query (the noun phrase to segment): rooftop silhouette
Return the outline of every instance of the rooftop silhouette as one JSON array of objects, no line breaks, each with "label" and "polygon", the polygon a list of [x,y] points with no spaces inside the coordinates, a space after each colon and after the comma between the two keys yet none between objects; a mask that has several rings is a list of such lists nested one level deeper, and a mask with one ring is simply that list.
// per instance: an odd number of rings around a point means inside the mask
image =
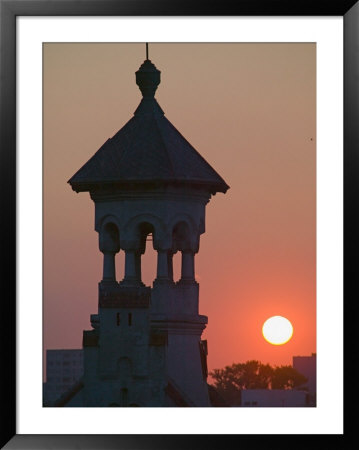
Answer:
[{"label": "rooftop silhouette", "polygon": [[183,185],[201,188],[213,194],[217,192],[226,192],[229,187],[222,178],[182,135],[165,116],[163,111],[155,98],[155,93],[160,81],[160,72],[150,60],[146,59],[136,73],[136,83],[141,91],[143,97],[132,118],[111,138],[106,141],[102,146],[76,173],[69,181],[73,189],[77,192],[91,191],[131,187],[135,185]]}]

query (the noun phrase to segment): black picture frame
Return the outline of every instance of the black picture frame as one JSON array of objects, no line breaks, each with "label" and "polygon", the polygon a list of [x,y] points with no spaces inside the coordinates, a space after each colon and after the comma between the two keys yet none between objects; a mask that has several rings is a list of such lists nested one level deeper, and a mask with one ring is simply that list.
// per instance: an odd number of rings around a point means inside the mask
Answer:
[{"label": "black picture frame", "polygon": [[[352,263],[356,258],[358,221],[357,217],[358,203],[355,193],[358,182],[359,112],[359,0],[338,0],[334,2],[319,0],[290,1],[286,0],[238,0],[234,2],[223,1],[151,0],[0,0],[0,127],[1,239],[1,252],[3,263],[1,271],[2,288],[1,364],[2,368],[1,401],[2,415],[0,448],[13,449],[68,449],[73,448],[90,449],[166,449],[228,448],[267,445],[271,441],[271,448],[288,448],[288,441],[312,448],[325,442],[325,448],[346,448],[354,433],[355,414],[349,412],[352,402],[349,398],[353,389],[357,357],[355,346],[357,340],[355,322],[356,313],[358,268]],[[17,16],[342,16],[344,20],[344,258],[345,382],[344,400],[345,408],[344,435],[166,435],[165,429],[163,434],[155,435],[16,435],[16,428],[16,20]]]}]

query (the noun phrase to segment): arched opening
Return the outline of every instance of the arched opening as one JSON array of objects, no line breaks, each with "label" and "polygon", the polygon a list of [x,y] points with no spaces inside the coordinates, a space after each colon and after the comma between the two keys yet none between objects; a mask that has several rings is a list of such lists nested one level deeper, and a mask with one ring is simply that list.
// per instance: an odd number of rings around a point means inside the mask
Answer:
[{"label": "arched opening", "polygon": [[190,232],[189,225],[184,221],[180,221],[174,226],[172,234],[172,243],[174,251],[178,251],[176,250],[182,251],[190,249],[191,244],[190,239]]},{"label": "arched opening", "polygon": [[172,259],[173,273],[173,281],[178,282],[181,277],[181,251],[180,253],[179,251],[174,254]]},{"label": "arched opening", "polygon": [[[172,237],[172,247],[174,252],[181,252],[181,257],[177,256],[174,258],[173,263],[175,277],[173,278],[177,281],[179,279],[186,282],[194,282],[194,253],[191,247],[191,237],[190,228],[187,222],[183,221],[179,221],[173,228]],[[178,271],[180,271],[180,278],[178,275]]]},{"label": "arched opening", "polygon": [[116,278],[117,280],[121,280],[122,279],[124,274],[125,260],[125,253],[124,251],[120,251],[116,256],[116,268],[115,266],[116,272]]},{"label": "arched opening", "polygon": [[100,251],[104,254],[103,265],[103,276],[102,280],[106,282],[112,282],[116,281],[116,275],[115,254],[119,252],[120,248],[119,229],[118,231],[117,225],[111,222],[107,222],[103,227],[100,233],[99,238],[99,243]]},{"label": "arched opening", "polygon": [[157,252],[153,249],[153,243],[155,230],[153,225],[147,222],[140,224],[139,228],[141,247],[140,267],[142,279],[143,283],[148,286],[152,286],[153,281],[156,277],[157,256]]},{"label": "arched opening", "polygon": [[102,245],[107,247],[108,249],[112,249],[115,251],[119,246],[119,232],[116,224],[112,223],[113,222],[109,222],[104,225],[102,235]]}]

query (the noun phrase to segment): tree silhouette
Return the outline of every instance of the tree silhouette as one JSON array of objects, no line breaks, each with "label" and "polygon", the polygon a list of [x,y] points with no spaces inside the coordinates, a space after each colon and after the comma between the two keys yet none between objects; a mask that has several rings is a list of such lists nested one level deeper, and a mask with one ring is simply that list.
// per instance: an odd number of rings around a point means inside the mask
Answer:
[{"label": "tree silhouette", "polygon": [[263,364],[256,360],[251,360],[244,363],[235,363],[222,369],[214,369],[210,374],[214,381],[214,387],[217,391],[229,405],[234,406],[240,405],[241,399],[241,390],[246,389],[293,389],[298,387],[307,382],[307,378],[298,372],[291,366],[287,366],[273,367],[268,364]]},{"label": "tree silhouette", "polygon": [[[271,389],[294,389],[305,384],[308,381],[306,377],[297,371],[291,366],[288,365],[286,366],[275,367],[272,378],[271,383]],[[305,390],[304,386],[302,390]]]}]

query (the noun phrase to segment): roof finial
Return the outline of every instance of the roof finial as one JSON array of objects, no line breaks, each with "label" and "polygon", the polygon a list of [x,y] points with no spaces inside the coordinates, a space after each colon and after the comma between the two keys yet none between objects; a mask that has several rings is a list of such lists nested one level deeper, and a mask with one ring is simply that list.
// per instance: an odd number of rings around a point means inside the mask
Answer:
[{"label": "roof finial", "polygon": [[148,43],[146,43],[146,59],[136,73],[136,83],[139,87],[141,91],[144,98],[154,98],[155,93],[157,88],[160,83],[160,71],[156,67],[148,58]]}]

